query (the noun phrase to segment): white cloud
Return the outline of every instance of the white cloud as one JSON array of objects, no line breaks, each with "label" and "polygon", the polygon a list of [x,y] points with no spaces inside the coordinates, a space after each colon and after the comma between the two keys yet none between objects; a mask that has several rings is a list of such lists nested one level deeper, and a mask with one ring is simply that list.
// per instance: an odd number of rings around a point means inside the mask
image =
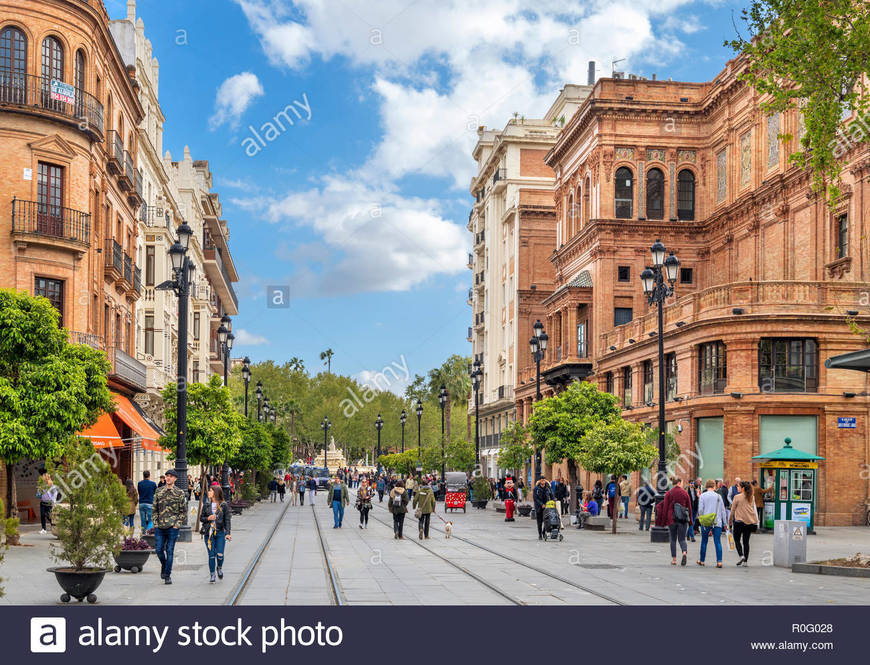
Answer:
[{"label": "white cloud", "polygon": [[239,345],[250,346],[269,344],[269,340],[263,336],[251,333],[244,329],[239,329],[233,332],[235,338],[234,342]]},{"label": "white cloud", "polygon": [[233,127],[237,126],[242,114],[246,111],[254,99],[264,94],[264,90],[257,76],[250,72],[242,72],[226,79],[217,90],[215,101],[215,110],[209,121],[209,126],[213,130],[225,123],[229,123]]}]

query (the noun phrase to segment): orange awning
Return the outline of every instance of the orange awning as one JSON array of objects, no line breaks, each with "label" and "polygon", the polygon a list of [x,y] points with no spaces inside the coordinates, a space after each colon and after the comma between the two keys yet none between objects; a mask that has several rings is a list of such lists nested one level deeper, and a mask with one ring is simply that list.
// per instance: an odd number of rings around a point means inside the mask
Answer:
[{"label": "orange awning", "polygon": [[133,431],[137,435],[142,438],[142,448],[146,450],[159,451],[164,450],[158,443],[160,435],[143,417],[127,397],[119,394],[113,393],[116,409],[115,414],[129,426]]},{"label": "orange awning", "polygon": [[123,447],[124,443],[109,413],[103,413],[94,425],[80,433],[79,436],[86,438],[90,438],[95,448],[119,447]]}]

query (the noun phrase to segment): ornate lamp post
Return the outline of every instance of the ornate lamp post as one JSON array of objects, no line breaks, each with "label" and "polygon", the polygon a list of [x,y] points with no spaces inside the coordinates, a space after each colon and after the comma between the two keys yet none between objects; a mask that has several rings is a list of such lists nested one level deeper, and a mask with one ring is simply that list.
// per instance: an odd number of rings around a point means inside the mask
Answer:
[{"label": "ornate lamp post", "polygon": [[400,416],[401,430],[401,452],[404,453],[405,431],[405,426],[407,418],[406,411],[403,409]]},{"label": "ornate lamp post", "polygon": [[[177,378],[177,421],[175,470],[178,478],[178,486],[186,491],[188,487],[186,450],[187,422],[187,357],[188,315],[190,288],[193,276],[194,266],[188,254],[189,245],[193,230],[186,222],[182,222],[177,231],[177,240],[168,251],[173,271],[173,278],[160,284],[156,289],[173,291],[178,296],[178,312],[179,330],[177,352],[178,357]],[[192,538],[191,530],[187,522],[187,511],[185,511],[185,520],[180,530],[179,541],[190,542]]]},{"label": "ornate lamp post", "polygon": [[262,381],[258,380],[255,393],[257,398],[257,402],[258,406],[257,411],[257,418],[258,422],[262,420],[261,414],[262,406],[262,401],[264,396],[262,386]]},{"label": "ornate lamp post", "polygon": [[[540,401],[541,397],[540,382],[540,365],[548,344],[548,337],[540,320],[537,320],[533,326],[533,336],[530,340],[530,349],[536,364],[536,401]],[[535,454],[535,483],[541,476],[541,450],[536,447]]]},{"label": "ornate lamp post", "polygon": [[[230,352],[233,346],[234,336],[230,330],[232,324],[231,319],[228,315],[224,315],[221,320],[221,324],[217,331],[218,338],[223,356],[224,386],[228,386],[228,372]],[[221,471],[221,485],[224,496],[230,499],[230,495],[231,489],[228,474],[228,461],[224,460]]]},{"label": "ornate lamp post", "polygon": [[664,517],[659,514],[658,506],[663,499],[668,485],[666,465],[665,411],[666,387],[664,361],[663,307],[665,300],[673,294],[680,263],[677,257],[672,252],[666,257],[667,250],[658,238],[650,249],[654,266],[645,268],[640,277],[649,305],[658,305],[658,350],[659,386],[658,415],[659,455],[656,479],[656,523],[650,530],[650,542],[668,542],[669,538],[668,529],[660,523]]},{"label": "ornate lamp post", "polygon": [[480,457],[479,417],[479,391],[483,374],[482,369],[482,365],[479,360],[474,360],[473,367],[470,375],[474,392],[475,420],[475,463],[479,465]]},{"label": "ornate lamp post", "polygon": [[441,457],[442,461],[441,468],[441,474],[442,480],[445,476],[445,467],[446,463],[445,458],[445,408],[448,398],[448,393],[445,386],[441,385],[438,399],[441,412]]},{"label": "ornate lamp post", "polygon": [[422,402],[420,398],[418,398],[416,406],[416,413],[418,421],[418,454],[421,448],[421,420],[423,412],[423,407]]},{"label": "ornate lamp post", "polygon": [[377,458],[379,459],[381,455],[381,432],[384,422],[382,418],[380,413],[378,413],[376,420],[374,424],[376,428],[377,432]]},{"label": "ornate lamp post", "polygon": [[332,424],[328,419],[325,415],[320,425],[324,432],[324,467],[328,469],[327,462],[327,453],[328,447],[327,440],[328,432],[332,425]]},{"label": "ornate lamp post", "polygon": [[248,390],[251,377],[250,364],[251,362],[249,357],[245,356],[242,365],[242,375],[244,382],[245,390],[244,413],[246,420],[248,417]]}]

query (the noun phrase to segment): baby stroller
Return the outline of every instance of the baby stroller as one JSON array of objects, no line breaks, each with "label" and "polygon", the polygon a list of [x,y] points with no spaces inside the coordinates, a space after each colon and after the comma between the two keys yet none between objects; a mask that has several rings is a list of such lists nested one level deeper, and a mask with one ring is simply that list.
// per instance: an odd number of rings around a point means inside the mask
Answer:
[{"label": "baby stroller", "polygon": [[551,500],[546,502],[543,513],[543,520],[542,529],[546,541],[563,541],[563,536],[560,532],[561,528],[561,518],[557,509],[555,501]]}]

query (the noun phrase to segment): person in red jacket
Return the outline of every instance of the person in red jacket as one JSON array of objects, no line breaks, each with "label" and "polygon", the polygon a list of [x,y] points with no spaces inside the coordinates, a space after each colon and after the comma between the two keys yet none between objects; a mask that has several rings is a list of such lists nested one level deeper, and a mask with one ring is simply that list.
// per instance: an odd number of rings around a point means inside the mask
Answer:
[{"label": "person in red jacket", "polygon": [[660,507],[663,517],[663,525],[667,526],[669,530],[672,565],[676,565],[677,561],[676,547],[678,540],[682,553],[681,565],[685,567],[687,560],[687,550],[686,535],[688,526],[693,520],[690,496],[682,486],[683,482],[681,478],[674,478],[673,486],[666,494]]},{"label": "person in red jacket", "polygon": [[516,503],[517,493],[512,478],[508,477],[505,483],[505,512],[506,514],[505,521],[510,522],[516,521],[513,515]]}]

